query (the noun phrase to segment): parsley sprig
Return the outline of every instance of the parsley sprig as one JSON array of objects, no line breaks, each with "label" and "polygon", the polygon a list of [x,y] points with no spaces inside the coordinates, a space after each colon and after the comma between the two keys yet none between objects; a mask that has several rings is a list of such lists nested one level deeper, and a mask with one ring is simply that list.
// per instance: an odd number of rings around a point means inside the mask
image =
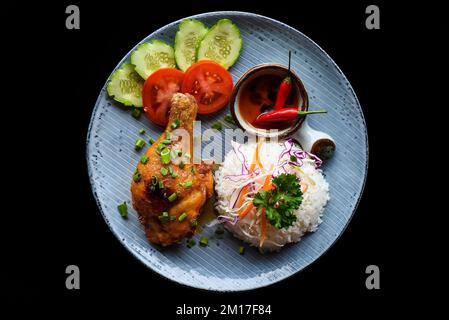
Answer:
[{"label": "parsley sprig", "polygon": [[297,178],[295,174],[280,174],[272,180],[274,187],[274,189],[266,191],[259,191],[255,196],[253,200],[253,205],[259,209],[265,208],[266,212],[266,216],[271,225],[272,225],[278,229],[287,228],[292,225],[295,220],[296,222],[296,217],[293,213],[294,210],[298,209],[303,199],[301,189]]}]

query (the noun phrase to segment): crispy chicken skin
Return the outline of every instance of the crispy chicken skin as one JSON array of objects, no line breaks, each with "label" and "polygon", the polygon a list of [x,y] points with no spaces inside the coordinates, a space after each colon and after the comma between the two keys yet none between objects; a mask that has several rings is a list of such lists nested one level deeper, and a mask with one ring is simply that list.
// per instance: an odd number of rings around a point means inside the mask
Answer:
[{"label": "crispy chicken skin", "polygon": [[[199,164],[192,164],[188,157],[179,157],[169,164],[163,164],[160,155],[157,151],[157,146],[166,140],[167,132],[172,132],[171,142],[165,146],[172,150],[180,150],[184,153],[188,153],[192,160],[193,144],[193,122],[196,116],[198,107],[193,95],[177,93],[172,98],[168,124],[164,132],[159,138],[147,151],[145,155],[149,157],[149,161],[145,164],[138,162],[137,169],[141,174],[140,181],[136,182],[132,181],[131,190],[133,202],[133,206],[139,214],[139,219],[145,229],[147,238],[153,243],[164,246],[173,244],[185,237],[193,234],[195,230],[195,225],[192,221],[196,220],[200,213],[200,209],[213,194],[213,184],[212,165],[203,163]],[[161,172],[161,167],[172,168],[173,176],[170,172],[164,176]],[[168,212],[170,218],[166,219],[159,218],[163,212]],[[167,199],[175,192],[178,197],[172,202]],[[184,212],[187,216],[182,222],[178,219]],[[185,163],[182,169],[179,164],[182,159]],[[180,123],[172,130],[172,123]],[[163,189],[159,186],[159,182],[163,182]]]}]

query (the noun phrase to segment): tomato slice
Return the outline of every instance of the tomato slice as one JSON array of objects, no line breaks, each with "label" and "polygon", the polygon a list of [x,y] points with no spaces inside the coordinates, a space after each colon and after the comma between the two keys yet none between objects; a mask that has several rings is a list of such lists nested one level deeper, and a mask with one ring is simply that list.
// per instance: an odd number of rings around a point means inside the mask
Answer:
[{"label": "tomato slice", "polygon": [[170,101],[173,94],[180,91],[184,76],[183,72],[174,68],[161,68],[150,75],[144,83],[142,94],[143,105],[144,111],[151,121],[162,126],[166,126],[168,122],[168,113],[170,106]]},{"label": "tomato slice", "polygon": [[188,68],[185,74],[182,86],[182,92],[191,94],[195,97],[198,104],[198,114],[208,114],[222,109],[229,101],[232,92],[233,82],[231,74],[223,67],[219,64],[215,62],[207,60],[201,60]]}]

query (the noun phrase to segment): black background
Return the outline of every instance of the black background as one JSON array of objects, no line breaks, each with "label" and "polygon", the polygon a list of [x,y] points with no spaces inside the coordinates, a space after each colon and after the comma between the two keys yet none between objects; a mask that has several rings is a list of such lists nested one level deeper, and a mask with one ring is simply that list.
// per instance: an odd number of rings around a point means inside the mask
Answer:
[{"label": "black background", "polygon": [[[2,4],[3,69],[8,88],[3,94],[6,113],[2,129],[4,146],[9,150],[3,176],[8,189],[2,220],[3,240],[2,291],[11,297],[62,298],[70,301],[86,297],[109,297],[128,308],[134,305],[155,310],[166,316],[173,316],[177,305],[217,305],[223,303],[272,304],[273,315],[285,314],[302,305],[311,308],[320,301],[349,300],[334,311],[343,311],[349,305],[365,306],[373,312],[396,303],[395,296],[406,294],[411,297],[419,293],[420,268],[412,255],[421,245],[414,230],[413,217],[421,202],[414,186],[412,161],[403,159],[398,155],[415,155],[425,136],[416,133],[415,118],[425,105],[433,103],[437,109],[436,93],[440,85],[429,72],[442,73],[447,66],[447,47],[443,47],[443,34],[447,39],[447,26],[439,16],[442,9],[430,3],[426,6],[403,3],[395,7],[380,1],[347,3],[290,2],[228,1],[152,2],[153,1],[92,4],[86,1],[55,4]],[[189,15],[217,10],[233,10],[255,12],[287,23],[316,41],[336,62],[348,78],[360,100],[368,127],[370,154],[367,184],[356,214],[341,238],[327,253],[299,274],[267,288],[232,294],[222,294],[187,288],[165,279],[149,270],[126,251],[105,224],[92,195],[86,169],[85,142],[90,116],[99,91],[118,62],[136,43],[161,26]],[[381,272],[381,290],[366,290],[365,285],[365,267],[371,264],[379,265]],[[81,291],[65,289],[65,266],[77,264],[81,271]],[[81,12],[81,30],[65,29],[65,7],[77,3]],[[365,7],[370,4],[379,5],[381,17],[381,30],[365,29]]]}]

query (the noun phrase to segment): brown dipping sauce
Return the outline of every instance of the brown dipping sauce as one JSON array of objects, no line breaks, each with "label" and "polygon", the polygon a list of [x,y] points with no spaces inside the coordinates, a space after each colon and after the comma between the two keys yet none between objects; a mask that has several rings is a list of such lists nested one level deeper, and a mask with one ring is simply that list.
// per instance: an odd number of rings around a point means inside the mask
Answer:
[{"label": "brown dipping sauce", "polygon": [[[247,81],[247,83],[242,87],[238,102],[238,106],[240,113],[244,120],[258,128],[265,129],[277,129],[281,130],[292,126],[292,121],[273,122],[269,127],[265,126],[254,125],[253,122],[261,113],[273,110],[278,90],[284,76],[272,74],[266,74],[264,75],[257,76]],[[297,85],[293,82],[292,88],[286,102],[286,107],[298,107],[299,99],[299,93]]]}]

